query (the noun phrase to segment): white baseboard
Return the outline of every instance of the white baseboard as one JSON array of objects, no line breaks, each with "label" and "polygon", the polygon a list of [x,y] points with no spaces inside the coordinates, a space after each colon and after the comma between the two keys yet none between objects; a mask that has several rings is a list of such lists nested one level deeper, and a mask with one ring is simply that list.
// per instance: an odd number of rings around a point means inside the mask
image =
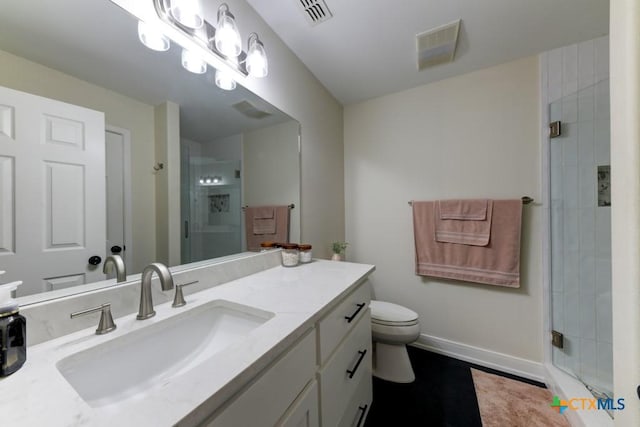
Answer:
[{"label": "white baseboard", "polygon": [[500,371],[540,382],[546,384],[545,371],[543,364],[525,359],[457,342],[423,334],[412,345],[416,347],[464,361]]}]

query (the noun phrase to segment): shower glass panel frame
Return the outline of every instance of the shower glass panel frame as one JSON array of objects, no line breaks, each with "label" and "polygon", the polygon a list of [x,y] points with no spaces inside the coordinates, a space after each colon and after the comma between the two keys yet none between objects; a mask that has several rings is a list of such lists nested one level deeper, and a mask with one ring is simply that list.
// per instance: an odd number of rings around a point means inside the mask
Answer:
[{"label": "shower glass panel frame", "polygon": [[613,397],[611,270],[611,242],[610,169],[610,127],[609,78],[565,96],[549,105],[549,122],[562,121],[562,135],[550,139],[551,247],[551,285],[552,329],[563,334],[563,348],[552,347],[552,360],[554,365],[583,382],[596,397]]}]

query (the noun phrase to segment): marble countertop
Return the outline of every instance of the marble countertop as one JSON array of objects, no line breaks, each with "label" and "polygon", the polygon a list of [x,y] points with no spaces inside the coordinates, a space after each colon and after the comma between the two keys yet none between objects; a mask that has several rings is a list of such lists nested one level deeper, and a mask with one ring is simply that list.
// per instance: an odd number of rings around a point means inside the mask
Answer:
[{"label": "marble countertop", "polygon": [[[211,413],[310,329],[314,323],[333,307],[340,297],[347,294],[375,268],[371,265],[315,260],[311,263],[293,268],[276,267],[186,296],[187,306],[173,309],[170,303],[156,305],[156,317],[142,321],[135,320],[135,314],[114,319],[118,327],[114,332],[99,336],[94,334],[95,326],[30,347],[27,351],[27,361],[21,369],[11,376],[0,379],[0,411],[3,425],[24,426],[144,426],[195,425],[207,414]],[[272,312],[275,316],[249,333],[247,338],[228,347],[187,372],[151,387],[138,395],[108,406],[92,407],[84,401],[56,368],[56,363],[70,355],[146,327],[216,299],[221,299]]]}]

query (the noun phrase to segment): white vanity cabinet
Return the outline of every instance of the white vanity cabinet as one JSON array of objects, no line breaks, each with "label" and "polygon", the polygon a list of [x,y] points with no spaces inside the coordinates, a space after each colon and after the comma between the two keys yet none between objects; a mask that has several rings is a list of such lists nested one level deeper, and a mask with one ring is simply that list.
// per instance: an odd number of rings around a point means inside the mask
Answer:
[{"label": "white vanity cabinet", "polygon": [[312,380],[298,398],[292,405],[282,418],[276,425],[278,427],[319,427],[319,405],[317,381]]},{"label": "white vanity cabinet", "polygon": [[371,293],[369,283],[365,281],[341,303],[318,323],[319,347],[318,351],[319,361],[318,379],[320,392],[320,407],[321,425],[327,427],[362,427],[372,400],[372,347],[370,313],[368,308]]},{"label": "white vanity cabinet", "polygon": [[276,362],[259,375],[234,398],[216,411],[203,425],[214,427],[339,427],[361,427],[371,404],[372,394],[371,330],[369,309],[370,287],[366,280],[345,297],[340,300],[335,307],[319,320],[309,332],[281,356]]},{"label": "white vanity cabinet", "polygon": [[[313,417],[317,418],[317,391],[304,389],[312,380],[316,370],[315,357],[316,350],[315,331],[312,329],[266,371],[259,375],[235,398],[216,411],[210,419],[201,425],[216,427],[252,427],[257,426],[294,425],[287,418],[294,420],[308,418],[312,419],[310,423],[301,425],[318,426],[317,421],[313,422]],[[308,393],[313,398],[304,397],[304,390]]]}]

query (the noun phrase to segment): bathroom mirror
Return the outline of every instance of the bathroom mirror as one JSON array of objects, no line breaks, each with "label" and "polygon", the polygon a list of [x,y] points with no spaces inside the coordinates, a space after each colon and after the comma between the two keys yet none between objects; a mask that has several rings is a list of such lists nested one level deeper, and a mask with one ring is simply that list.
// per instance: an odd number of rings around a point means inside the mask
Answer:
[{"label": "bathroom mirror", "polygon": [[[291,204],[290,235],[292,240],[299,239],[300,186],[299,123],[239,85],[232,91],[221,90],[213,83],[214,69],[202,75],[191,74],[181,66],[181,47],[172,42],[169,51],[157,52],[147,49],[138,39],[137,19],[108,0],[32,0],[4,4],[0,17],[0,86],[104,113],[107,146],[116,146],[104,156],[122,169],[113,173],[109,168],[105,174],[121,177],[112,185],[122,193],[112,198],[107,187],[105,209],[115,210],[121,221],[113,224],[113,214],[105,214],[105,221],[90,227],[88,217],[80,221],[62,220],[61,224],[83,233],[92,228],[122,231],[121,241],[105,239],[98,254],[103,262],[114,246],[119,246],[126,261],[128,275],[139,273],[146,264],[163,259],[163,252],[181,253],[174,265],[220,257],[244,252],[241,205]],[[20,252],[21,243],[15,236],[15,224],[32,217],[28,212],[51,209],[51,195],[45,191],[45,200],[28,209],[20,202],[22,186],[15,183],[22,163],[12,160],[3,164],[2,159],[13,159],[13,153],[0,141],[0,214],[0,270],[7,270],[2,281],[24,280],[35,266],[66,264],[52,260],[26,259],[11,263],[11,256]],[[91,270],[94,274],[61,272],[54,268],[29,284],[27,291],[18,292],[18,296],[41,293],[43,299],[74,292],[73,287],[84,283],[105,280],[99,263]],[[47,119],[42,134],[51,139],[73,136],[77,128],[54,114]],[[180,215],[180,243],[169,243],[163,225],[171,211]],[[168,156],[161,140],[171,124],[179,123],[179,148],[173,147],[178,156]],[[18,134],[20,124],[7,102],[0,101],[0,139],[9,122]],[[53,189],[55,168],[50,166],[35,185]],[[64,184],[75,186],[74,175],[63,172],[59,192],[64,193]],[[199,185],[215,177],[225,180],[214,185]],[[85,271],[87,257],[79,261],[78,271]],[[49,227],[51,220],[40,215],[38,221]],[[114,285],[114,280],[102,282],[105,286]],[[29,296],[28,303],[36,302],[37,298]],[[180,164],[181,175],[174,173]],[[174,194],[179,187],[181,198]]]}]

